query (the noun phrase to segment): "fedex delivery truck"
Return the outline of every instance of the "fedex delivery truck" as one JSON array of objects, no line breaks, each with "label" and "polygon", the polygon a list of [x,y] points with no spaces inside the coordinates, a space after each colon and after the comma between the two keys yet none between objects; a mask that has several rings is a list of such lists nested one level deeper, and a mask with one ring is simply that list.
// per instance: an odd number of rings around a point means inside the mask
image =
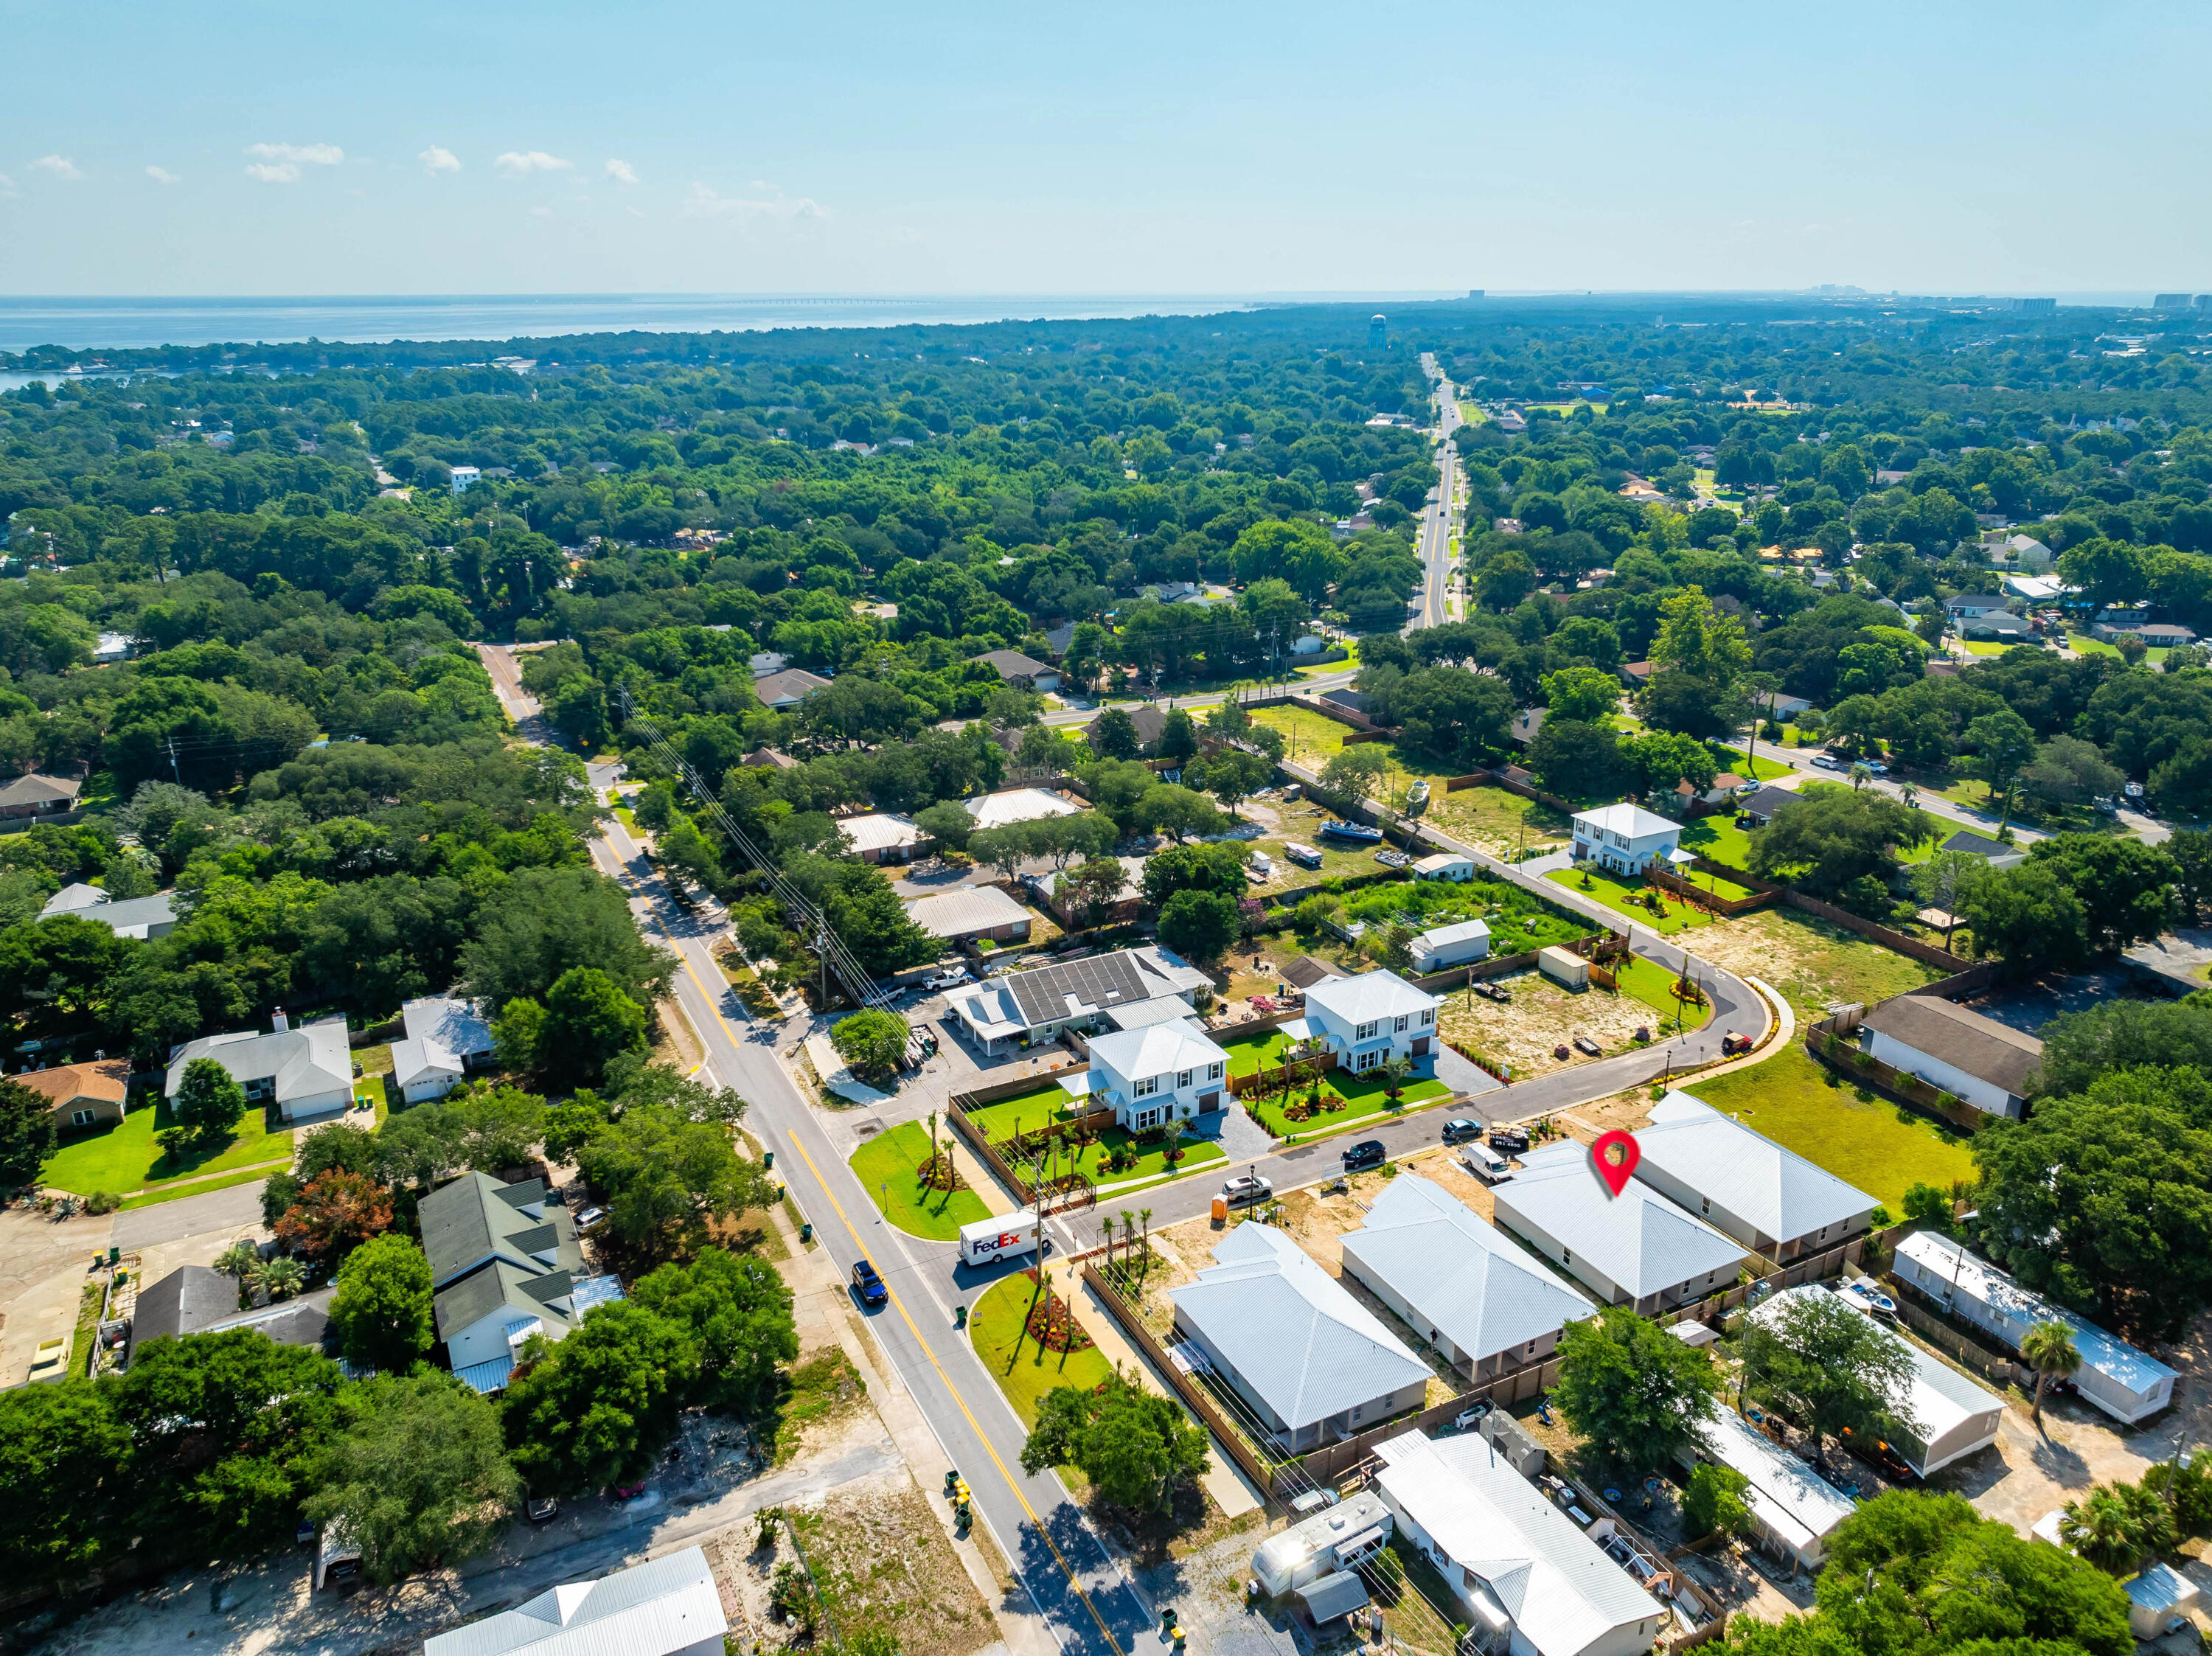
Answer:
[{"label": "fedex delivery truck", "polygon": [[990,1217],[964,1225],[959,1232],[960,1260],[964,1265],[979,1266],[1036,1250],[1038,1243],[1037,1217],[1034,1210],[1026,1210]]}]

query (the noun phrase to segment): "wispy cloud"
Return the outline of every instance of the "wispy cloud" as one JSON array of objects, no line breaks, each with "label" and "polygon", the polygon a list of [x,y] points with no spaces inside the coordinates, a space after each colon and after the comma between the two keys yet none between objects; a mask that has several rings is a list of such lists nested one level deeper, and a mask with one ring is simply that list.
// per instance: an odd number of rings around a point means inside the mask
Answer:
[{"label": "wispy cloud", "polygon": [[245,153],[263,161],[336,167],[344,161],[344,153],[339,146],[324,143],[302,145],[263,143],[248,146]]},{"label": "wispy cloud", "polygon": [[811,198],[787,197],[773,185],[755,179],[751,189],[765,193],[740,197],[722,196],[706,184],[694,181],[691,194],[681,204],[685,215],[705,217],[734,217],[741,221],[760,218],[784,221],[818,220],[828,216],[827,211]]},{"label": "wispy cloud", "polygon": [[0,173],[0,197],[11,197],[15,193],[13,180],[4,173]]},{"label": "wispy cloud", "polygon": [[65,180],[75,181],[81,180],[83,175],[70,160],[58,154],[50,154],[30,163],[33,169],[44,171]]},{"label": "wispy cloud", "polygon": [[416,159],[422,164],[427,173],[434,176],[441,173],[459,172],[462,164],[453,153],[441,146],[433,145],[418,153]]},{"label": "wispy cloud", "polygon": [[608,159],[605,164],[605,176],[623,185],[635,185],[640,182],[635,171],[630,163],[618,159]]},{"label": "wispy cloud", "polygon": [[495,166],[508,177],[522,177],[535,173],[549,173],[569,170],[574,163],[538,149],[526,152],[505,152],[495,158]]},{"label": "wispy cloud", "polygon": [[180,177],[157,165],[149,165],[144,170],[146,176],[159,185],[172,185],[182,182]]},{"label": "wispy cloud", "polygon": [[301,166],[337,166],[344,160],[343,149],[331,144],[299,145],[263,143],[248,146],[244,153],[256,158],[243,169],[248,177],[266,184],[287,185],[297,182],[301,176]]}]

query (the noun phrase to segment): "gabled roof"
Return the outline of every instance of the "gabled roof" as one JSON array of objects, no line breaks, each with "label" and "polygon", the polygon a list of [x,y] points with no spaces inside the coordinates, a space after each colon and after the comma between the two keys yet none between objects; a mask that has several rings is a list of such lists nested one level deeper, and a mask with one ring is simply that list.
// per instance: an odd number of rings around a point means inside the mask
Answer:
[{"label": "gabled roof", "polygon": [[1307,1007],[1328,1012],[1340,1021],[1354,1026],[1385,1017],[1414,1014],[1442,1004],[1438,998],[1410,985],[1395,973],[1384,968],[1376,968],[1356,976],[1329,979],[1307,986]]},{"label": "gabled roof", "polygon": [[[2001,1398],[1907,1339],[1899,1340],[1911,1366],[1904,1385],[1893,1392],[1888,1401],[1901,1422],[1910,1422],[1911,1435],[1923,1444],[1933,1444],[1977,1416],[1990,1416],[1992,1427],[2004,1408]],[[1779,1308],[1798,1296],[1829,1295],[1856,1314],[1875,1321],[1871,1314],[1846,1297],[1817,1283],[1806,1283],[1776,1293],[1750,1313],[1754,1320],[1769,1321],[1779,1316]]]},{"label": "gabled roof", "polygon": [[403,1088],[422,1079],[464,1074],[467,1058],[489,1052],[494,1046],[489,1026],[469,1002],[445,997],[425,997],[403,1004],[402,1015],[407,1037],[392,1046],[394,1080]]},{"label": "gabled roof", "polygon": [[1579,1528],[1509,1463],[1493,1443],[1475,1433],[1435,1439],[1411,1431],[1378,1444],[1376,1453],[1385,1464],[1376,1482],[1386,1501],[1408,1516],[1452,1562],[1485,1585],[1538,1656],[1577,1656],[1619,1629],[1650,1622],[1655,1632],[1663,1609]]},{"label": "gabled roof", "polygon": [[1055,670],[1048,663],[1039,661],[1019,652],[1008,649],[1000,649],[967,658],[969,663],[989,664],[1005,679],[1010,682],[1018,677],[1034,677],[1041,675],[1052,676]]},{"label": "gabled roof", "polygon": [[1218,1264],[1170,1294],[1180,1319],[1201,1334],[1287,1427],[1296,1431],[1428,1379],[1431,1370],[1285,1234],[1270,1226],[1248,1222],[1234,1228],[1212,1251]]},{"label": "gabled roof", "polygon": [[1018,788],[984,795],[962,802],[980,828],[1000,827],[1046,817],[1078,814],[1083,808],[1059,794],[1042,788]]},{"label": "gabled roof", "polygon": [[838,820],[835,824],[843,840],[854,853],[888,850],[917,845],[923,836],[917,825],[908,816],[890,813],[874,813]]},{"label": "gabled roof", "polygon": [[352,1067],[344,1019],[340,1016],[272,1033],[241,1032],[204,1038],[187,1043],[171,1062],[165,1080],[165,1095],[173,1097],[191,1062],[201,1057],[216,1059],[239,1083],[270,1079],[278,1103],[352,1086]]},{"label": "gabled roof", "polygon": [[1595,1314],[1596,1307],[1521,1247],[1436,1184],[1419,1175],[1401,1173],[1375,1198],[1364,1228],[1343,1237],[1346,1270],[1388,1288],[1412,1309],[1417,1333],[1425,1326],[1437,1331],[1464,1355],[1479,1361],[1556,1332],[1568,1322]]},{"label": "gabled roof", "polygon": [[1345,977],[1346,974],[1332,963],[1308,955],[1302,955],[1284,965],[1279,973],[1280,979],[1295,987],[1305,989],[1328,980]]},{"label": "gabled roof", "polygon": [[1637,1300],[1716,1271],[1733,1273],[1747,1255],[1738,1243],[1677,1207],[1649,1186],[1632,1177],[1615,1198],[1591,1168],[1589,1146],[1571,1141],[1529,1152],[1513,1182],[1498,1189],[1496,1207],[1499,1224],[1514,1230],[1516,1218],[1531,1224]]},{"label": "gabled roof", "polygon": [[702,1550],[696,1545],[593,1580],[557,1586],[508,1611],[425,1640],[422,1656],[669,1656],[711,1641],[718,1645],[728,1630],[719,1591]]},{"label": "gabled roof", "polygon": [[445,1184],[422,1199],[417,1210],[423,1250],[432,1269],[434,1282],[441,1287],[497,1258],[533,1275],[562,1268],[580,1273],[584,1262],[567,1209],[546,1204],[544,1183],[536,1178],[507,1186],[483,1173],[471,1172]]},{"label": "gabled roof", "polygon": [[[1157,743],[1164,730],[1166,710],[1158,704],[1148,702],[1137,707],[1121,709],[1127,713],[1134,728],[1140,748],[1149,748]],[[1085,728],[1086,737],[1097,728],[1098,719],[1095,719]]]},{"label": "gabled roof", "polygon": [[1934,995],[1905,994],[1878,1004],[1863,1017],[1863,1026],[2014,1096],[2024,1097],[2040,1062],[2042,1042],[1995,1020]]},{"label": "gabled roof", "polygon": [[1432,950],[1455,943],[1490,937],[1490,930],[1486,922],[1476,919],[1431,929],[1419,934],[1412,941],[1415,949]]},{"label": "gabled roof", "polygon": [[2014,846],[2008,846],[1996,840],[1966,830],[1959,830],[1943,841],[1939,848],[1942,851],[1959,851],[1985,858],[1992,858],[2022,854]]},{"label": "gabled roof", "polygon": [[1572,819],[1575,822],[1588,822],[1598,830],[1618,834],[1631,840],[1657,835],[1679,833],[1680,824],[1626,802],[1575,813]]},{"label": "gabled roof", "polygon": [[956,938],[1030,919],[1030,912],[1000,887],[994,886],[965,887],[912,900],[905,905],[908,918],[927,932],[941,938]]},{"label": "gabled roof", "polygon": [[1877,1199],[1685,1093],[1669,1091],[1652,1111],[1650,1125],[1636,1134],[1643,1162],[1780,1243],[1871,1212]]},{"label": "gabled roof", "polygon": [[53,804],[78,798],[83,785],[81,780],[33,773],[15,778],[0,788],[0,808]]},{"label": "gabled roof", "polygon": [[142,898],[113,900],[101,889],[79,883],[64,887],[42,907],[39,918],[42,919],[69,913],[106,925],[118,936],[145,937],[153,925],[172,926],[176,919],[173,892],[164,892]]},{"label": "gabled roof", "polygon": [[764,706],[773,706],[780,701],[794,701],[801,700],[812,692],[827,687],[830,681],[801,669],[787,669],[757,677],[754,685],[755,693]]},{"label": "gabled roof", "polygon": [[325,1339],[333,1287],[259,1307],[240,1307],[237,1282],[204,1266],[186,1265],[146,1289],[138,1297],[131,1318],[132,1349],[155,1338],[251,1328],[281,1344],[319,1350]]},{"label": "gabled roof", "polygon": [[1802,1530],[1806,1542],[1822,1539],[1856,1510],[1856,1502],[1817,1475],[1810,1466],[1758,1431],[1734,1410],[1716,1405],[1694,1429],[1700,1447],[1711,1459],[1742,1473],[1751,1483],[1746,1497],[1755,1513],[1782,1534]]},{"label": "gabled roof", "polygon": [[131,1067],[128,1059],[112,1059],[87,1064],[63,1065],[19,1074],[13,1078],[58,1106],[66,1105],[81,1097],[108,1102],[121,1102],[125,1099]]},{"label": "gabled roof", "polygon": [[1209,1065],[1228,1064],[1227,1055],[1188,1018],[1158,1022],[1091,1037],[1090,1043],[1091,1063],[1131,1081],[1188,1070],[1204,1071]]}]

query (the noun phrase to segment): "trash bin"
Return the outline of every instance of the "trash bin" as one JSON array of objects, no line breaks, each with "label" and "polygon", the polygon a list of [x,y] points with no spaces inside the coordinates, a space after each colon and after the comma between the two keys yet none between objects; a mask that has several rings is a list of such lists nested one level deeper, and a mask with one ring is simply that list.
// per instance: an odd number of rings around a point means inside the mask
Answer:
[{"label": "trash bin", "polygon": [[799,1238],[802,1245],[811,1244],[813,1237],[813,1228],[811,1222],[801,1222]]},{"label": "trash bin", "polygon": [[775,1166],[775,1155],[772,1149],[764,1149],[763,1156],[763,1171],[772,1171]]}]

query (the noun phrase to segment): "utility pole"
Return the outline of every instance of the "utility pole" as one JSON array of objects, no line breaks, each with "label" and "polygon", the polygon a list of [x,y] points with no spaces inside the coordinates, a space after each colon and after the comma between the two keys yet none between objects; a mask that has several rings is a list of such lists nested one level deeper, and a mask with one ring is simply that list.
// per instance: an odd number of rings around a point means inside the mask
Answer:
[{"label": "utility pole", "polygon": [[181,786],[181,781],[178,759],[173,733],[165,736],[164,739],[172,764],[173,779]]}]

